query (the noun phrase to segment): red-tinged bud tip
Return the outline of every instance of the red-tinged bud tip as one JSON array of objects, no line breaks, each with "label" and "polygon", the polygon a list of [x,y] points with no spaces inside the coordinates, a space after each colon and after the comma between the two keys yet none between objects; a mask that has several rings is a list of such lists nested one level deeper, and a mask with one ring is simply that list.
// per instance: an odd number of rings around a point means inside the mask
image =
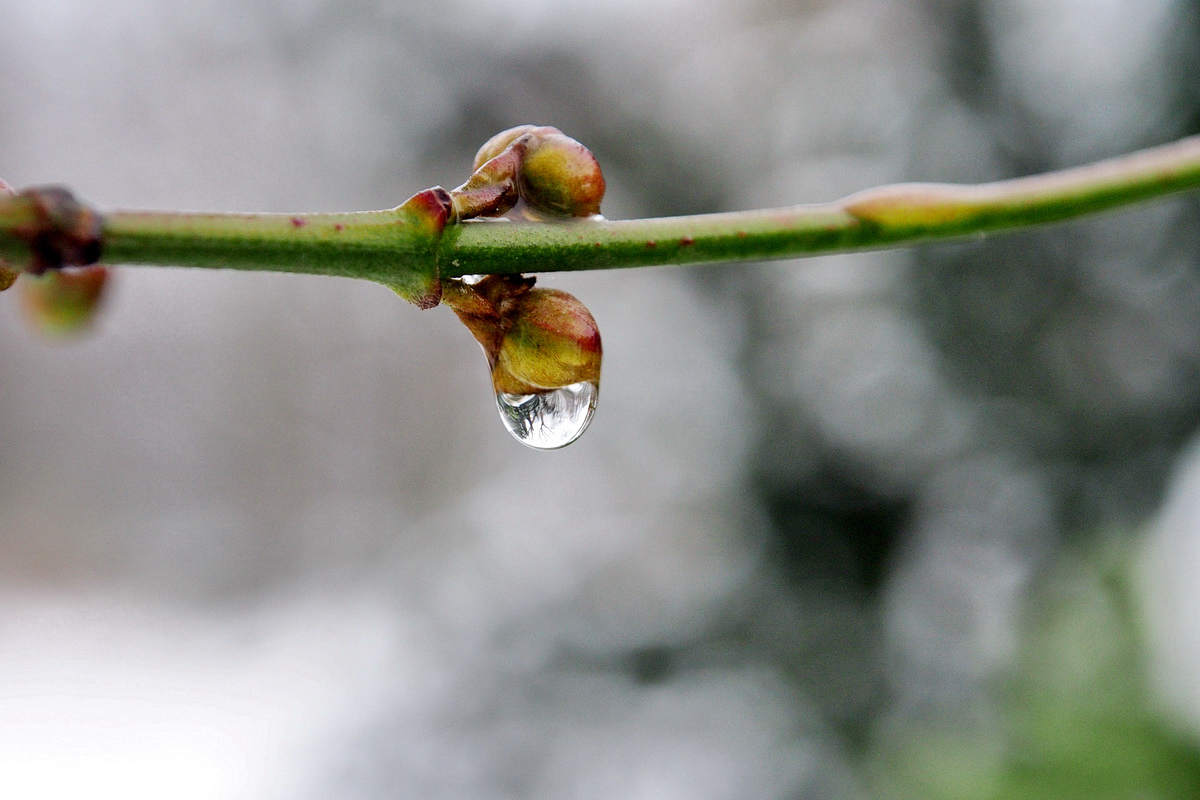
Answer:
[{"label": "red-tinged bud tip", "polygon": [[91,325],[102,302],[108,282],[108,268],[101,266],[49,271],[40,276],[27,276],[21,282],[21,299],[25,315],[35,330],[51,338],[67,338],[82,333]]}]

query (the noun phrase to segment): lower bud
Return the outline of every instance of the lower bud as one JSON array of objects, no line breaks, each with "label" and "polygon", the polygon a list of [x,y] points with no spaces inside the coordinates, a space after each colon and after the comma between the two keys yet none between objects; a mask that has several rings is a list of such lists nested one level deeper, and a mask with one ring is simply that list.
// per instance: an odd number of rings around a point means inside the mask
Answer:
[{"label": "lower bud", "polygon": [[535,449],[558,449],[576,440],[589,425],[598,396],[602,351],[599,330],[588,309],[575,297],[559,290],[533,288],[534,279],[521,276],[488,276],[471,286],[459,281],[448,281],[442,301],[451,307],[482,346],[489,363],[497,407],[507,429],[516,439]]},{"label": "lower bud", "polygon": [[517,299],[509,313],[508,328],[500,342],[492,374],[494,387],[497,391],[519,394],[555,389],[582,382],[599,383],[602,352],[600,335],[594,319],[585,306],[571,294],[553,289],[535,288]]},{"label": "lower bud", "polygon": [[103,299],[108,280],[108,268],[101,266],[74,269],[51,270],[40,276],[28,275],[21,281],[21,298],[26,317],[35,330],[51,338],[68,338],[84,332],[93,322]]}]

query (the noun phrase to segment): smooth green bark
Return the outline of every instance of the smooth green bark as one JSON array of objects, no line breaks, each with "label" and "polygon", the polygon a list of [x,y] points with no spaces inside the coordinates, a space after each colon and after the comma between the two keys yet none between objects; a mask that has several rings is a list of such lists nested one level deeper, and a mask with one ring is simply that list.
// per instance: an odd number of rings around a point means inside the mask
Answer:
[{"label": "smooth green bark", "polygon": [[[102,261],[112,264],[149,264],[278,271],[360,278],[388,284],[409,296],[423,292],[437,275],[528,273],[788,258],[823,253],[900,246],[933,239],[965,236],[1067,219],[1200,187],[1200,136],[1067,171],[978,185],[906,184],[873,188],[834,203],[683,217],[613,221],[598,218],[550,222],[479,219],[450,224],[440,233],[423,212],[414,212],[411,201],[429,194],[430,189],[393,210],[335,214],[212,214],[117,211],[104,216]],[[19,264],[24,242],[16,232],[31,221],[19,198],[0,198],[0,256]]]}]

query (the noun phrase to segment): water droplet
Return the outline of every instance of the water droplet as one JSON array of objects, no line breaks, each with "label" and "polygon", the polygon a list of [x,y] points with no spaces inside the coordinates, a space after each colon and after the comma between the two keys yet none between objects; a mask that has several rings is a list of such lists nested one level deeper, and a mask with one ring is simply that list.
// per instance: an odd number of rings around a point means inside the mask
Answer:
[{"label": "water droplet", "polygon": [[561,448],[575,441],[586,429],[593,415],[598,395],[598,385],[590,382],[579,382],[559,389],[533,394],[512,394],[500,392],[496,394],[497,408],[506,427],[517,440],[532,448],[546,450]]}]

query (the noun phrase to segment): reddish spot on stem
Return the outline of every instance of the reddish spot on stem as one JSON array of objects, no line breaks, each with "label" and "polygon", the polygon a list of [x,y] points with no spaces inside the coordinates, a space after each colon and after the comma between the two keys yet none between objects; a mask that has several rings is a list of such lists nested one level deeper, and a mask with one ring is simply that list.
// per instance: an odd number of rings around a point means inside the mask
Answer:
[{"label": "reddish spot on stem", "polygon": [[679,244],[684,247],[694,245],[695,241],[693,237],[685,236],[680,239]]},{"label": "reddish spot on stem", "polygon": [[739,238],[744,238],[748,235],[746,231],[738,231],[736,235]]},{"label": "reddish spot on stem", "polygon": [[657,247],[657,242],[653,240],[650,240],[645,243],[646,248],[653,248]]},{"label": "reddish spot on stem", "polygon": [[336,223],[334,226],[334,230],[338,232],[340,232],[344,230],[344,225],[340,223]]},{"label": "reddish spot on stem", "polygon": [[601,242],[597,241],[598,242],[594,242],[594,247],[599,248],[603,246]]},{"label": "reddish spot on stem", "polygon": [[290,220],[292,225],[297,228],[304,227],[306,224],[306,220],[298,217],[294,217]]}]

